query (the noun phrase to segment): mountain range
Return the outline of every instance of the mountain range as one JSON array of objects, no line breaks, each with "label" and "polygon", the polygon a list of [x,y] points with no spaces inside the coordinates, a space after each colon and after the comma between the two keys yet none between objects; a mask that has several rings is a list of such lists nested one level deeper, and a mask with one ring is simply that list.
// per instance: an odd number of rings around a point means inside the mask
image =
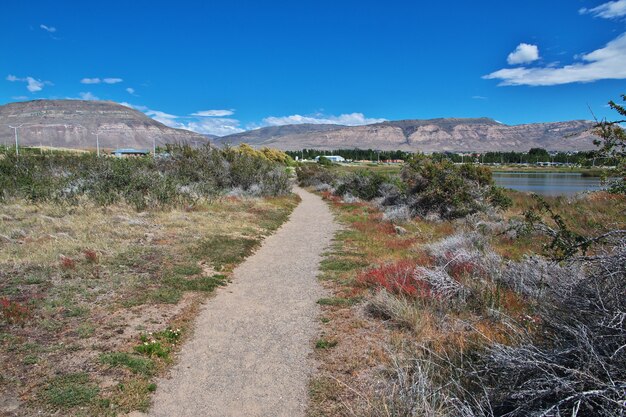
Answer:
[{"label": "mountain range", "polygon": [[99,146],[103,149],[123,148],[152,149],[154,143],[158,146],[168,143],[207,143],[209,138],[191,131],[171,128],[134,109],[116,103],[103,101],[65,100],[37,100],[25,102],[17,102],[0,106],[0,144],[14,144],[14,130],[8,126],[20,126],[18,133],[20,146],[47,146],[61,148],[96,149],[96,132],[98,135]]},{"label": "mountain range", "polygon": [[96,132],[102,149],[125,147],[147,149],[168,143],[188,143],[196,145],[212,142],[218,145],[233,145],[247,143],[255,147],[265,146],[285,150],[316,149],[366,149],[432,152],[451,151],[525,151],[537,147],[549,150],[573,151],[594,149],[593,122],[581,120],[517,125],[507,125],[488,118],[448,118],[389,121],[361,126],[348,126],[329,124],[300,124],[265,127],[223,137],[217,137],[169,127],[132,108],[111,102],[75,100],[37,100],[0,105],[0,144],[14,144],[14,130],[9,126],[19,126],[19,141],[22,146],[47,146],[63,148],[94,149],[96,145]]},{"label": "mountain range", "polygon": [[319,125],[292,125],[276,127],[267,127],[214,139],[217,143],[235,145],[241,143],[246,143],[258,147],[264,146],[286,150],[315,149],[349,149],[353,148],[387,150],[397,150],[430,152],[453,151],[527,151],[532,148],[538,147],[550,150],[573,151],[594,149],[593,122],[580,120],[561,122],[528,124],[509,126],[488,118],[438,118],[440,119],[391,121],[361,126]]}]

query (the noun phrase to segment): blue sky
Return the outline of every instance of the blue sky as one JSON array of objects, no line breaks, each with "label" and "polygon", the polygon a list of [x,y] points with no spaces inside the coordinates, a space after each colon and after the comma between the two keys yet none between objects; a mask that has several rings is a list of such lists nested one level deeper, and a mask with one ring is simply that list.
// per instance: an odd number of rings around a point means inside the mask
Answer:
[{"label": "blue sky", "polygon": [[596,0],[456,1],[436,2],[414,1],[232,1],[224,2],[180,0],[176,2],[155,0],[88,2],[83,1],[7,0],[0,5],[0,103],[41,98],[80,98],[110,100],[130,105],[169,125],[220,135],[262,126],[301,122],[361,124],[387,119],[450,117],[488,117],[510,124],[592,118],[589,106],[598,117],[613,116],[605,104],[626,91],[626,0],[605,2]]}]

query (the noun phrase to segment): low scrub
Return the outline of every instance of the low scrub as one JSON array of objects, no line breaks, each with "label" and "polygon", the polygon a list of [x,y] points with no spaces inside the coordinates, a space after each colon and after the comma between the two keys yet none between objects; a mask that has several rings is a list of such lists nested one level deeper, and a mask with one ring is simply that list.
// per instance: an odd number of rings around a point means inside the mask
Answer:
[{"label": "low scrub", "polygon": [[497,415],[504,414],[514,416],[539,415],[583,415],[616,416],[626,413],[626,317],[626,242],[622,241],[618,247],[589,261],[584,261],[585,277],[559,288],[552,287],[548,299],[540,305],[540,315],[542,319],[541,338],[526,339],[517,346],[495,345],[485,354],[477,369],[480,376],[477,383],[486,388],[487,396],[483,402],[488,401]]},{"label": "low scrub", "polygon": [[321,191],[333,192],[334,195],[342,198],[344,202],[351,203],[359,200],[374,201],[384,210],[385,219],[392,221],[405,221],[415,216],[428,217],[434,216],[443,220],[461,218],[477,213],[505,209],[511,205],[511,200],[495,185],[489,168],[469,164],[456,165],[448,161],[435,161],[423,155],[416,155],[403,166],[400,176],[391,176],[371,170],[362,170],[340,174],[337,169],[311,164],[300,165],[297,169],[298,182],[303,186],[312,186]]},{"label": "low scrub", "polygon": [[337,177],[336,173],[325,167],[318,164],[300,164],[296,169],[297,179],[300,185],[305,187],[312,186],[327,185],[325,186],[331,187],[334,183]]},{"label": "low scrub", "polygon": [[0,200],[14,197],[27,199],[34,202],[53,201],[74,204],[87,200],[103,206],[124,202],[133,206],[138,210],[176,206],[192,205],[199,200],[213,197],[235,189],[241,190],[243,194],[255,196],[275,196],[287,194],[290,190],[289,176],[279,154],[275,152],[249,151],[247,147],[219,149],[208,147],[197,149],[182,146],[168,146],[166,156],[135,158],[99,158],[92,154],[52,154],[17,156],[12,153],[5,153],[0,160]]},{"label": "low scrub", "polygon": [[420,215],[425,216],[431,213],[437,214],[444,219],[460,218],[481,211],[487,211],[490,207],[499,208],[506,208],[511,204],[500,188],[494,186],[491,172],[488,168],[469,164],[455,165],[448,161],[435,162],[425,157],[417,156],[408,162],[404,167],[401,173],[401,177],[408,188],[407,194],[409,207]]},{"label": "low scrub", "polygon": [[357,277],[357,281],[366,285],[384,289],[390,293],[415,297],[426,298],[432,295],[431,288],[427,281],[416,275],[416,264],[411,261],[399,261],[397,262],[384,264],[361,272]]},{"label": "low scrub", "polygon": [[0,317],[5,323],[10,324],[17,324],[22,325],[30,318],[31,314],[30,310],[27,306],[20,303],[16,301],[13,301],[3,297],[4,298],[0,298]]},{"label": "low scrub", "polygon": [[[382,410],[392,410],[390,415],[542,416],[581,415],[618,416],[626,413],[626,348],[626,240],[619,238],[597,249],[594,256],[578,257],[559,263],[537,256],[527,257],[518,262],[505,262],[491,250],[484,236],[473,232],[452,235],[426,247],[434,263],[432,267],[413,266],[407,261],[385,265],[362,274],[361,281],[381,288],[368,303],[371,312],[418,332],[422,339],[415,344],[415,350],[392,359],[384,388],[373,395],[364,414],[385,415]],[[416,281],[427,288],[425,294],[438,300],[453,299],[458,301],[448,306],[411,301]],[[438,343],[427,342],[424,328],[438,335]],[[461,318],[468,328],[455,329],[455,317]],[[424,322],[429,316],[436,324]]]}]

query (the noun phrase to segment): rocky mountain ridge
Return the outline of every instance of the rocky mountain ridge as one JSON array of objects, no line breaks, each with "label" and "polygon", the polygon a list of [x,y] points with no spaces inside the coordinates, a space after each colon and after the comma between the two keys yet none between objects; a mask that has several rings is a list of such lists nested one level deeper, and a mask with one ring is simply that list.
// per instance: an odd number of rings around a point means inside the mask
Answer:
[{"label": "rocky mountain ridge", "polygon": [[101,149],[128,148],[151,149],[155,142],[157,146],[169,143],[187,143],[198,145],[212,141],[219,145],[247,143],[256,147],[265,146],[284,150],[357,148],[366,149],[438,152],[526,151],[534,147],[563,151],[594,150],[593,122],[581,120],[561,122],[528,124],[509,126],[488,118],[449,118],[388,121],[364,126],[349,126],[326,124],[300,124],[266,127],[223,137],[217,137],[169,127],[136,110],[113,102],[74,100],[36,100],[0,105],[0,144],[13,145],[15,131],[8,126],[19,126],[19,138],[21,146],[46,146],[62,148],[95,149],[97,132]]},{"label": "rocky mountain ridge", "polygon": [[581,120],[562,122],[528,124],[509,126],[488,118],[438,118],[440,119],[390,121],[361,126],[319,125],[309,131],[295,125],[285,126],[279,131],[272,127],[258,129],[215,139],[219,143],[235,145],[239,143],[247,143],[257,147],[266,146],[286,150],[359,148],[364,149],[397,150],[429,152],[453,151],[526,151],[536,146],[550,150],[573,151],[594,149],[592,128],[595,123]]},{"label": "rocky mountain ridge", "polygon": [[18,133],[20,146],[37,146],[80,149],[96,149],[96,132],[101,149],[127,148],[152,149],[153,144],[162,145],[169,143],[190,143],[201,144],[210,141],[207,137],[194,132],[168,127],[139,111],[113,102],[76,100],[36,100],[32,101],[12,103],[0,106],[0,144],[14,145],[14,130],[9,126],[20,126]]}]

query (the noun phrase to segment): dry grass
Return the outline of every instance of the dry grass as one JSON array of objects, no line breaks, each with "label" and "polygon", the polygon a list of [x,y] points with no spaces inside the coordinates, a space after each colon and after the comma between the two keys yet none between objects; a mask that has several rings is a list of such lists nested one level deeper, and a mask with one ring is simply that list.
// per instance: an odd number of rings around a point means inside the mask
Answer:
[{"label": "dry grass", "polygon": [[[597,235],[615,229],[624,228],[626,215],[626,202],[624,196],[617,195],[604,192],[597,192],[580,196],[564,197],[544,197],[547,203],[561,216],[573,232],[587,236]],[[547,237],[537,236],[527,236],[511,239],[506,233],[493,238],[491,243],[495,251],[505,258],[520,260],[526,255],[537,253],[542,253],[543,247],[548,241]],[[508,190],[507,195],[513,200],[513,205],[503,215],[504,219],[516,221],[522,220],[526,211],[537,208],[537,203],[527,194]]]},{"label": "dry grass", "polygon": [[[163,371],[173,361],[180,342],[190,335],[192,323],[199,305],[214,288],[227,282],[234,266],[253,251],[264,237],[280,226],[297,203],[296,196],[266,199],[248,199],[226,198],[188,210],[179,210],[137,213],[132,207],[114,206],[103,208],[86,206],[32,205],[16,200],[0,207],[0,298],[28,309],[27,318],[10,322],[0,313],[0,414],[16,408],[15,415],[87,415],[91,416],[110,415],[145,409],[149,403],[149,393],[155,389],[150,379]],[[150,339],[157,336],[164,355],[140,355],[134,348],[142,343],[141,336]],[[114,362],[102,363],[102,354],[127,353],[135,356],[116,356]],[[84,392],[73,389],[73,378],[94,389]],[[181,329],[180,339],[163,330]],[[131,360],[139,355],[144,360]],[[147,373],[136,369],[152,369]]]}]

